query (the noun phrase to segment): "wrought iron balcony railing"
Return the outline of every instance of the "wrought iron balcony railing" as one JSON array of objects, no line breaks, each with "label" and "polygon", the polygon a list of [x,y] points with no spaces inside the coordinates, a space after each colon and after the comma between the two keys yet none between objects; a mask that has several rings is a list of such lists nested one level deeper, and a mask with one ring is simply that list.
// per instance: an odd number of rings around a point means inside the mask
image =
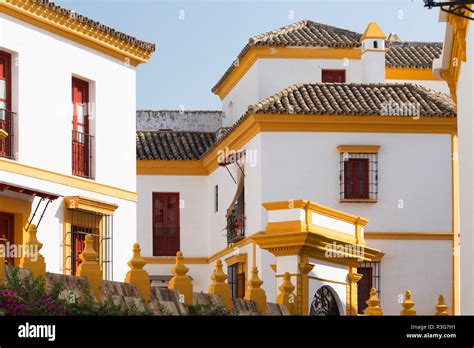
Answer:
[{"label": "wrought iron balcony railing", "polygon": [[94,136],[72,130],[72,173],[73,175],[91,179],[93,178],[92,172],[93,154],[93,146]]},{"label": "wrought iron balcony railing", "polygon": [[14,142],[15,133],[14,124],[15,126],[16,113],[4,109],[0,109],[0,129],[7,135],[4,137],[0,137],[0,157],[12,159],[15,159],[15,140]]},{"label": "wrought iron balcony railing", "polygon": [[242,213],[234,212],[227,217],[227,243],[230,244],[235,243],[245,238],[245,215]]}]

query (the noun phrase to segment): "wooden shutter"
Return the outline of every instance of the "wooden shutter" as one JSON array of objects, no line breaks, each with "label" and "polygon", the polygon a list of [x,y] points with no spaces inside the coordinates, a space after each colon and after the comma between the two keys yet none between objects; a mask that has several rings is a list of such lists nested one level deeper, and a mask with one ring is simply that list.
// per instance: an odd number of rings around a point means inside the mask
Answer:
[{"label": "wooden shutter", "polygon": [[359,159],[351,158],[344,162],[344,199],[369,199],[369,159]]},{"label": "wooden shutter", "polygon": [[153,193],[153,256],[175,256],[177,251],[180,249],[180,222],[179,199],[179,193]]},{"label": "wooden shutter", "polygon": [[366,302],[370,295],[370,290],[373,286],[372,281],[372,267],[359,267],[357,270],[358,273],[363,275],[362,279],[358,283],[358,314],[362,314],[364,310],[367,306]]},{"label": "wooden shutter", "polygon": [[89,87],[87,82],[74,78],[72,80],[72,92],[73,114],[73,130],[72,159],[73,175],[88,177],[90,176],[90,170],[89,155],[90,147],[88,106],[89,100]]},{"label": "wooden shutter", "polygon": [[346,71],[344,70],[335,70],[323,69],[322,72],[322,82],[325,83],[345,83],[346,81]]}]

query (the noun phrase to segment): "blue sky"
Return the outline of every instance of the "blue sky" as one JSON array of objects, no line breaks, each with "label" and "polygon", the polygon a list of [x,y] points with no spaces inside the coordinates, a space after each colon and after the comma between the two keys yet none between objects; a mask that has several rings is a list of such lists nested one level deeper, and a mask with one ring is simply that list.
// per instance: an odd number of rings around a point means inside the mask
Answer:
[{"label": "blue sky", "polygon": [[278,28],[302,19],[308,19],[363,33],[369,22],[376,21],[387,35],[396,31],[402,40],[421,41],[443,41],[444,29],[438,22],[438,10],[424,9],[422,0],[313,0],[299,1],[263,0],[257,1],[239,0],[55,0],[60,4],[77,12],[143,40],[156,43],[157,49],[152,59],[145,65],[139,66],[137,72],[137,109],[179,109],[181,105],[186,109],[221,109],[220,99],[212,93],[211,89],[232,62],[251,36]]}]

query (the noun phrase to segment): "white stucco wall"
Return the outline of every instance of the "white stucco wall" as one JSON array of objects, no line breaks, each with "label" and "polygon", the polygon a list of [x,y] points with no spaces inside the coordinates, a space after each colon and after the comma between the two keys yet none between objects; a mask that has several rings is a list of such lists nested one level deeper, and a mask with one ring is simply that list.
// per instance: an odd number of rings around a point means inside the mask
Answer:
[{"label": "white stucco wall", "polygon": [[385,315],[398,315],[402,309],[401,303],[404,299],[405,291],[411,291],[416,310],[418,315],[434,315],[439,295],[443,295],[451,315],[452,305],[452,241],[434,240],[368,240],[368,246],[381,250],[385,253],[381,263],[380,276],[380,295],[381,305]]},{"label": "white stucco wall", "polygon": [[449,95],[450,93],[449,88],[445,80],[391,80],[389,79],[385,81],[388,83],[396,83],[401,84],[408,83],[420,85],[424,87],[438,91]]},{"label": "white stucco wall", "polygon": [[[97,183],[134,192],[136,191],[135,126],[135,68],[123,62],[69,40],[0,13],[0,49],[12,53],[12,110],[17,113],[15,138],[18,163],[69,176],[72,175],[71,153],[72,121],[71,85],[73,76],[89,81],[91,112],[90,128],[95,136],[93,172]],[[62,273],[63,197],[78,195],[119,205],[114,216],[113,242],[114,255],[114,280],[122,281],[128,268],[126,264],[130,258],[132,246],[136,239],[136,203],[80,189],[6,172],[0,172],[0,181],[56,194],[62,196],[48,208],[38,232],[38,238],[44,245],[41,253],[45,256],[48,271]],[[16,193],[15,197],[28,199]],[[88,185],[85,179],[84,188]]]}]

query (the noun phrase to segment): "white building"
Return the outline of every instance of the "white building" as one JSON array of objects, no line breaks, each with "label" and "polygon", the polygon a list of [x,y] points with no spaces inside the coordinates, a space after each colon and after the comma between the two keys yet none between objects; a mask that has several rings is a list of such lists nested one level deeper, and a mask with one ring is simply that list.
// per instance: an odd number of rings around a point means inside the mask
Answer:
[{"label": "white building", "polygon": [[[5,242],[20,244],[25,242],[25,231],[31,223],[38,225],[38,240],[44,244],[41,250],[49,272],[70,274],[75,272],[86,233],[91,233],[95,238],[104,278],[123,280],[126,270],[130,247],[136,240],[136,184],[134,144],[135,114],[135,68],[149,59],[155,49],[154,45],[133,38],[47,1],[24,0],[0,1],[0,126],[3,136],[0,142],[0,232]],[[17,265],[19,259],[9,260]]]},{"label": "white building", "polygon": [[[269,301],[274,302],[284,273],[289,272],[296,288],[298,312],[304,314],[356,314],[362,310],[370,288],[377,287],[385,314],[399,314],[405,290],[412,290],[418,314],[432,314],[440,293],[449,304],[453,303],[453,248],[452,159],[456,121],[453,103],[447,95],[447,85],[432,74],[432,60],[441,54],[441,43],[391,42],[375,23],[371,23],[363,35],[310,21],[303,21],[252,38],[213,90],[223,101],[225,132],[167,131],[137,131],[138,241],[147,260],[147,271],[158,281],[166,282],[176,251],[182,250],[196,291],[206,290],[217,258],[225,261],[234,297],[242,297],[253,266],[257,267]],[[328,253],[334,246],[363,251],[363,256],[341,257]],[[330,298],[331,308],[321,308],[320,296]]]},{"label": "white building", "polygon": [[[434,66],[434,74],[441,77],[447,81],[453,99],[456,103],[457,113],[459,117],[458,130],[459,144],[455,143],[458,147],[455,158],[459,164],[459,170],[457,164],[453,184],[455,188],[453,200],[456,212],[453,229],[455,236],[455,246],[453,252],[456,265],[453,286],[459,300],[455,303],[461,314],[470,315],[474,314],[474,236],[473,232],[474,228],[473,215],[474,211],[473,198],[474,193],[473,168],[474,145],[473,141],[474,129],[473,117],[474,101],[473,75],[474,37],[471,21],[460,16],[440,11],[440,22],[445,23],[446,29],[442,55],[436,62]],[[464,15],[469,16],[467,10]]]}]

